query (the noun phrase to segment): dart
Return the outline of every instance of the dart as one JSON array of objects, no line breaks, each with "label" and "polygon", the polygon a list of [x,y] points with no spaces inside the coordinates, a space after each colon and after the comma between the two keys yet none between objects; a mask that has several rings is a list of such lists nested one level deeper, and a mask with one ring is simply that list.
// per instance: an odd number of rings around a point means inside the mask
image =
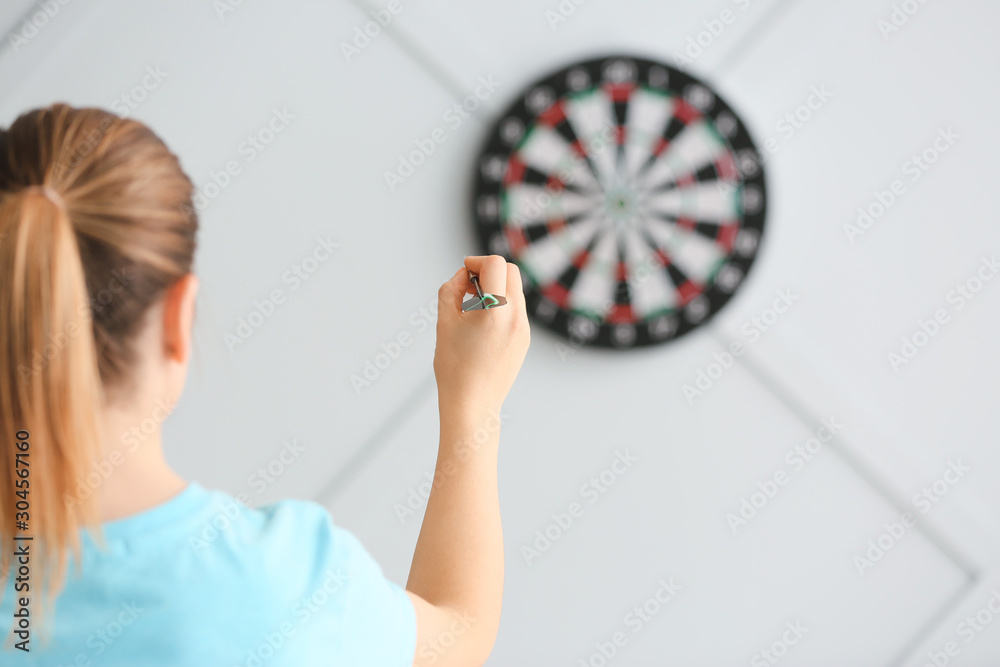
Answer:
[{"label": "dart", "polygon": [[507,303],[504,297],[482,292],[478,275],[474,274],[470,272],[470,281],[475,286],[476,292],[476,296],[463,303],[462,312],[467,312],[482,309],[488,312],[490,308],[501,306]]}]

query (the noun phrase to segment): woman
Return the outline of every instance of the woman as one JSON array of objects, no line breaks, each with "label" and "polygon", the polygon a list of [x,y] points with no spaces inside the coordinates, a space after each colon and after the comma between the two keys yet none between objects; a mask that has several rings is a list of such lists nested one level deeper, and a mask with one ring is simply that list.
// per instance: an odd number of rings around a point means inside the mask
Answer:
[{"label": "woman", "polygon": [[[5,576],[0,620],[14,623],[0,662],[13,665],[365,665],[475,665],[485,662],[497,634],[503,581],[503,557],[496,475],[499,411],[523,361],[530,340],[520,273],[498,256],[472,257],[440,288],[435,369],[441,421],[438,467],[405,591],[388,580],[354,536],[333,524],[321,505],[292,499],[259,509],[246,508],[227,495],[181,479],[165,462],[159,425],[179,399],[188,373],[198,279],[191,273],[198,225],[192,184],[169,149],[145,125],[98,110],[56,105],[24,114],[0,135],[0,426],[0,573]],[[505,307],[462,313],[461,302],[473,292],[468,272],[478,273],[483,291],[508,296]],[[135,424],[157,423],[154,433],[135,438]],[[206,525],[223,526],[210,540],[204,539]]]}]

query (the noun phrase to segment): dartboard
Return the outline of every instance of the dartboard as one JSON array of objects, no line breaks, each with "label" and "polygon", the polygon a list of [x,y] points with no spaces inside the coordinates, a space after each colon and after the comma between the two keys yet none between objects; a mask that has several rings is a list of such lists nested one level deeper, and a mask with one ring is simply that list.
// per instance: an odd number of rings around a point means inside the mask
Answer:
[{"label": "dartboard", "polygon": [[634,57],[616,56],[580,62],[533,83],[497,121],[478,160],[473,206],[475,223],[486,252],[501,255],[521,268],[529,311],[537,320],[579,344],[629,348],[671,341],[704,323],[725,304],[744,281],[756,255],[764,227],[766,197],[762,160],[743,124],[727,103],[705,83],[671,66]]}]

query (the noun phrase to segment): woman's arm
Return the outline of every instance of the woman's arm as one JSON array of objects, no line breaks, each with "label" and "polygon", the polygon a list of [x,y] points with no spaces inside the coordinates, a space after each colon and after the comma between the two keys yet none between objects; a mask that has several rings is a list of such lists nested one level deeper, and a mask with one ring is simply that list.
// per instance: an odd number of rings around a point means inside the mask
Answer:
[{"label": "woman's arm", "polygon": [[[499,624],[503,584],[504,556],[497,486],[497,461],[500,425],[500,409],[526,355],[530,337],[519,269],[498,256],[468,257],[464,266],[439,291],[437,342],[434,365],[438,387],[441,427],[436,473],[406,587],[417,612],[418,639],[414,665],[467,667],[484,663],[494,644]],[[467,293],[474,293],[466,268],[478,274],[483,291],[507,297],[507,305],[485,311],[461,312],[461,303]]]}]

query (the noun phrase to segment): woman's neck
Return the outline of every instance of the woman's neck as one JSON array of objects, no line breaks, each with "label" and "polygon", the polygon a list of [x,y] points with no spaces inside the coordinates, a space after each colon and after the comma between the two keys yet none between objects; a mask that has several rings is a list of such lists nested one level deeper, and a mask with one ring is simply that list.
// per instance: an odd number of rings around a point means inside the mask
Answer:
[{"label": "woman's neck", "polygon": [[163,400],[153,400],[151,409],[129,410],[111,408],[106,411],[104,424],[105,444],[100,458],[86,477],[78,495],[95,493],[98,497],[101,522],[111,521],[144,511],[169,500],[184,489],[187,482],[173,471],[167,462],[162,447],[162,424],[172,409]]}]

